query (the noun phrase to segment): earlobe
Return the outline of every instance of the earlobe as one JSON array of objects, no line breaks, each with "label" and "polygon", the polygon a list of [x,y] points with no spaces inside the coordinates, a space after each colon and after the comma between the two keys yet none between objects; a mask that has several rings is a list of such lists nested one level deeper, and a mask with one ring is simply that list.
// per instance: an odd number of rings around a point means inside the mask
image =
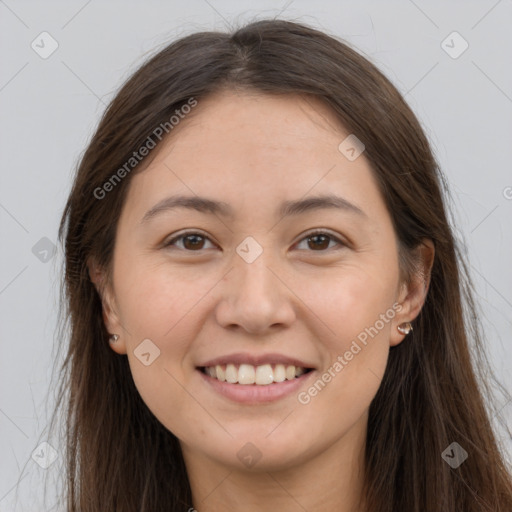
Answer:
[{"label": "earlobe", "polygon": [[105,298],[102,302],[103,319],[107,330],[110,334],[109,341],[110,347],[116,352],[120,354],[125,354],[126,352],[125,342],[121,334],[124,332],[118,314],[111,305],[110,290],[107,286],[105,292]]},{"label": "earlobe", "polygon": [[126,354],[126,347],[124,341],[119,338],[121,337],[117,334],[112,334],[109,338],[109,344],[112,350],[117,353],[121,355]]},{"label": "earlobe", "polygon": [[395,346],[400,344],[414,329],[412,322],[403,322],[397,325],[396,323],[392,326],[392,331],[390,339],[390,346]]},{"label": "earlobe", "polygon": [[119,354],[126,354],[126,350],[125,341],[121,335],[124,331],[118,317],[118,315],[112,308],[109,303],[108,296],[108,292],[107,294],[106,300],[102,302],[103,319],[107,330],[110,334],[108,342],[113,351]]},{"label": "earlobe", "polygon": [[96,264],[94,260],[90,259],[87,264],[91,281],[94,285],[100,297],[102,305],[102,312],[103,322],[107,331],[111,334],[108,341],[111,348],[119,354],[126,354],[126,349],[124,341],[120,339],[121,325],[116,310],[110,305],[114,303],[110,287],[106,281],[102,269]]},{"label": "earlobe", "polygon": [[395,346],[402,342],[407,335],[413,330],[414,324],[414,320],[419,314],[424,305],[429,289],[431,272],[434,260],[435,252],[435,248],[433,242],[429,239],[424,239],[416,249],[415,262],[416,260],[416,270],[412,276],[409,283],[402,286],[400,300],[401,308],[399,313],[395,317],[390,340],[390,345]]}]

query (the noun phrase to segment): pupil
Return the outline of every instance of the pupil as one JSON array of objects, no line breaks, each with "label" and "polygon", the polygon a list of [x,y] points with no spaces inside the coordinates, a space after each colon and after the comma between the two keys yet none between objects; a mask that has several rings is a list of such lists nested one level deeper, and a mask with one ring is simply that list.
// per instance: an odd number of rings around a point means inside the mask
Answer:
[{"label": "pupil", "polygon": [[[198,248],[198,244],[199,246],[201,244],[201,240],[203,237],[199,235],[187,235],[184,240],[184,246],[188,248],[191,248],[187,246],[191,239],[195,239],[196,240],[192,242],[191,247],[192,248]],[[199,239],[199,243],[198,241]]]},{"label": "pupil", "polygon": [[[321,247],[320,248],[322,249],[328,247],[329,241],[328,243],[329,236],[325,235],[315,235],[310,237],[309,236],[309,240],[314,240],[314,239],[318,240],[319,239],[323,239],[323,243]],[[319,248],[318,244],[317,243],[316,248]]]}]

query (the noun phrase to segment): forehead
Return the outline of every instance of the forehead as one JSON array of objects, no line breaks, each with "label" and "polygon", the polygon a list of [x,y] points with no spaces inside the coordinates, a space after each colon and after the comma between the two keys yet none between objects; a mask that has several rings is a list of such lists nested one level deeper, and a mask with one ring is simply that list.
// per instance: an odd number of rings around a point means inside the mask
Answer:
[{"label": "forehead", "polygon": [[191,144],[199,138],[208,140],[202,140],[211,151],[217,144],[219,148],[229,145],[232,153],[236,151],[238,141],[246,152],[252,146],[255,150],[261,150],[261,143],[265,143],[265,149],[277,150],[285,146],[296,149],[305,142],[330,144],[347,132],[330,108],[318,98],[295,94],[272,95],[251,91],[239,91],[223,90],[199,100],[197,105],[189,117],[184,119],[174,132],[176,136],[169,139],[169,148]]},{"label": "forehead", "polygon": [[378,193],[369,165],[363,155],[351,162],[341,154],[338,146],[349,134],[329,107],[318,99],[296,95],[272,95],[250,92],[223,91],[199,100],[191,115],[185,117],[162,144],[156,157],[145,171],[133,176],[127,199],[129,203],[135,203],[145,210],[172,193],[191,194],[219,198],[237,208],[267,208],[269,202],[274,204],[312,194],[324,194],[339,191],[352,196],[356,203],[363,192],[369,197]]}]

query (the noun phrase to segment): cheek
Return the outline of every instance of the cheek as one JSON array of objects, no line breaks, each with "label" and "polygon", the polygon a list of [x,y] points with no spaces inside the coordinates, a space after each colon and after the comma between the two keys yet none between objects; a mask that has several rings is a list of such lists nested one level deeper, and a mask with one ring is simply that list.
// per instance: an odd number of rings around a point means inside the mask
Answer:
[{"label": "cheek", "polygon": [[[385,338],[389,333],[389,321],[394,315],[393,304],[398,273],[390,265],[365,265],[361,264],[347,266],[320,279],[309,279],[301,284],[302,289],[298,289],[298,295],[304,298],[304,303],[308,305],[319,321],[319,325],[330,348],[338,354],[348,350],[351,341],[355,339],[378,322],[377,329]],[[380,321],[381,315],[388,313],[384,324]]]},{"label": "cheek", "polygon": [[119,265],[116,286],[116,291],[119,298],[120,316],[129,333],[132,342],[138,342],[140,337],[154,339],[161,343],[184,325],[187,314],[207,295],[208,291],[215,283],[213,277],[205,273],[198,278],[196,269],[192,278],[187,278],[187,273],[172,266],[167,262],[149,265],[139,261],[128,260]]},{"label": "cheek", "polygon": [[[387,363],[389,351],[389,338],[391,323],[394,316],[392,286],[388,283],[376,281],[371,273],[357,271],[353,269],[342,276],[337,283],[329,285],[330,293],[326,293],[316,300],[314,310],[329,329],[322,327],[323,337],[319,337],[325,351],[323,366],[316,379],[298,395],[300,421],[310,426],[307,436],[333,442],[339,435],[347,432],[363,417],[379,388]],[[294,436],[307,435],[297,427]],[[324,418],[320,423],[317,418]]]},{"label": "cheek", "polygon": [[394,292],[399,273],[388,261],[386,265],[362,265],[347,267],[340,271],[336,280],[325,284],[321,294],[321,282],[309,287],[309,300],[313,310],[321,320],[323,337],[319,337],[325,350],[323,369],[314,388],[306,389],[301,403],[310,402],[319,414],[326,403],[339,404],[355,421],[369,405],[379,387],[388,360],[391,323],[396,313],[394,306]]},{"label": "cheek", "polygon": [[[215,284],[218,279],[206,273],[199,275],[196,269],[190,279],[185,272],[178,272],[167,263],[146,265],[133,260],[119,261],[116,277],[116,291],[121,322],[128,332],[126,336],[128,361],[136,387],[143,400],[159,421],[177,435],[186,436],[188,425],[192,424],[198,412],[194,407],[195,403],[185,391],[190,373],[189,363],[186,359],[201,327],[200,315],[208,302],[208,292]],[[150,344],[145,352],[150,352],[149,365],[144,365],[139,348],[143,341],[148,339],[157,347],[155,348]]]}]

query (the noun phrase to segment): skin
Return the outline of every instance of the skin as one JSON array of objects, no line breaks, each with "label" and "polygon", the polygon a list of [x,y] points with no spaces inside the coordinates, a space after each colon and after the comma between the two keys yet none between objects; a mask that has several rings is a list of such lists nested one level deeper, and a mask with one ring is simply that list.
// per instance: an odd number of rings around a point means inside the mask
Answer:
[{"label": "skin", "polygon": [[[201,512],[224,511],[296,510],[349,512],[359,510],[368,409],[384,374],[390,347],[405,340],[396,326],[415,319],[424,303],[434,251],[429,240],[417,252],[423,270],[407,286],[399,280],[397,243],[390,217],[364,154],[350,162],[337,148],[349,134],[323,103],[293,95],[279,97],[254,93],[223,91],[200,101],[193,113],[176,127],[149,166],[133,177],[119,222],[113,260],[113,277],[103,294],[106,329],[121,336],[111,349],[128,357],[135,384],[148,407],[161,422],[180,439],[196,509]],[[275,352],[302,359],[317,368],[300,390],[306,390],[347,350],[359,334],[390,310],[396,314],[333,379],[305,405],[298,402],[297,393],[268,404],[239,404],[216,393],[203,380],[195,367],[208,359],[237,352],[256,354]],[[235,210],[233,219],[183,208],[164,212],[141,224],[143,214],[161,200],[174,194],[196,195],[226,202]],[[361,208],[365,215],[337,209],[320,209],[282,219],[275,210],[282,201],[299,199],[333,192]],[[149,338],[160,349],[160,355],[147,367],[133,353],[142,340]],[[249,264],[235,250],[250,235],[263,249],[262,255]],[[262,457],[250,468],[236,454],[249,441]],[[184,231],[201,232],[198,248],[182,238],[169,248],[162,245]],[[323,241],[308,239],[307,231],[318,227],[334,237]],[[94,282],[99,285],[105,275],[93,263],[89,268]]]}]

